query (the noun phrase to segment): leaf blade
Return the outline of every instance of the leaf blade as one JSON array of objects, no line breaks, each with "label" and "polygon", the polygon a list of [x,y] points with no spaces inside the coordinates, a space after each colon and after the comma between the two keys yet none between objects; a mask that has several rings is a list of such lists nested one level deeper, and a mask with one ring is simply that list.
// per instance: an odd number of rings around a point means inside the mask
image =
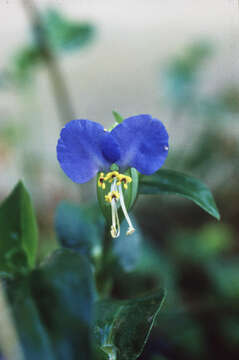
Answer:
[{"label": "leaf blade", "polygon": [[164,293],[161,289],[146,296],[130,300],[119,301],[105,300],[101,301],[96,304],[96,310],[97,318],[95,326],[95,331],[96,339],[102,350],[106,352],[110,356],[117,354],[117,360],[125,360],[129,359],[134,360],[138,358],[142,352],[150,334],[152,328],[160,310],[164,300]]},{"label": "leaf blade", "polygon": [[191,200],[207,212],[218,220],[220,220],[220,215],[215,202],[212,194],[210,190],[201,182],[197,179],[188,175],[176,171],[165,169],[161,169],[154,174],[150,176],[146,176],[144,175],[140,177],[139,195],[140,193],[145,195],[152,194],[174,194],[182,196],[187,199]]},{"label": "leaf blade", "polygon": [[88,256],[90,258],[95,248],[100,246],[101,238],[103,236],[104,228],[104,222],[102,217],[97,206],[93,205],[87,208],[70,202],[62,201],[58,206],[56,210],[55,219],[55,227],[59,243],[63,247],[78,251],[84,255]]},{"label": "leaf blade", "polygon": [[0,207],[0,227],[1,231],[0,248],[0,272],[12,274],[23,271],[27,271],[33,268],[35,264],[38,238],[38,234],[36,221],[30,197],[22,182],[19,182],[13,190],[11,194],[7,197]]},{"label": "leaf blade", "polygon": [[80,359],[85,360],[91,359],[91,333],[90,333],[93,317],[93,302],[95,294],[93,275],[91,266],[87,259],[77,252],[67,249],[62,249],[56,251],[48,258],[46,262],[26,276],[19,277],[15,280],[6,283],[6,288],[9,302],[11,306],[11,311],[26,360],[38,360],[42,359],[55,360],[63,360],[65,359],[78,360],[80,355]]}]

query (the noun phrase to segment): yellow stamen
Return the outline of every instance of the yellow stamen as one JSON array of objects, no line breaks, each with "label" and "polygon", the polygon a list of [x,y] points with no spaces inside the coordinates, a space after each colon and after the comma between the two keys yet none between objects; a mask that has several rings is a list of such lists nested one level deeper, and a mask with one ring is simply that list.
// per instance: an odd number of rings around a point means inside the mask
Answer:
[{"label": "yellow stamen", "polygon": [[113,199],[116,200],[118,200],[120,197],[120,195],[118,191],[113,191],[109,192],[106,196],[105,194],[105,201],[111,203]]},{"label": "yellow stamen", "polygon": [[132,179],[129,175],[121,174],[117,171],[111,171],[105,175],[101,172],[98,181],[98,186],[104,190],[106,187],[106,182],[111,183],[110,188],[110,192],[104,197],[106,202],[110,203],[112,216],[112,223],[110,231],[112,238],[116,238],[120,236],[120,223],[118,213],[118,208],[121,207],[126,220],[128,224],[128,229],[126,233],[127,235],[131,235],[135,230],[131,221],[128,214],[124,200],[124,194],[122,188],[128,189],[128,184],[132,182]]},{"label": "yellow stamen", "polygon": [[101,172],[99,177],[98,180],[98,187],[102,188],[104,190],[106,186],[105,183],[105,179],[104,174],[105,173]]},{"label": "yellow stamen", "polygon": [[114,171],[112,172],[107,173],[106,177],[105,175],[105,181],[109,181],[111,183],[114,179],[118,177],[119,173],[117,171]]},{"label": "yellow stamen", "polygon": [[128,189],[128,184],[132,182],[132,178],[129,176],[123,174],[119,174],[117,177],[118,183],[117,181],[117,186],[120,186],[118,185],[123,184],[124,189]]}]

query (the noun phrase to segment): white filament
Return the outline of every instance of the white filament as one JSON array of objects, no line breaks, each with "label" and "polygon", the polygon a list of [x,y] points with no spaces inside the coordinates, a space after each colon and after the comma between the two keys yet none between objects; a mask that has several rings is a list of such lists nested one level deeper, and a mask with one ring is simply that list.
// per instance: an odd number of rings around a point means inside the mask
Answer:
[{"label": "white filament", "polygon": [[135,230],[135,228],[133,226],[128,214],[125,204],[123,194],[122,188],[120,183],[119,187],[120,199],[120,201],[121,207],[124,214],[124,215],[129,227],[128,226],[128,230],[126,234],[128,235],[132,234]]},{"label": "white filament", "polygon": [[[118,215],[117,204],[116,202],[117,200],[113,198],[111,202],[112,223],[111,230],[111,235],[114,239],[115,238],[119,237],[120,233],[120,224]],[[117,190],[116,187],[116,180],[115,178],[113,182],[111,185],[111,192]]]},{"label": "white filament", "polygon": [[[126,235],[128,235],[132,234],[135,230],[130,219],[125,205],[123,193],[122,189],[121,184],[117,186],[117,179],[115,178],[112,183],[111,186],[110,192],[116,191],[115,192],[119,191],[120,196],[119,199],[120,203],[123,213],[128,224],[128,229],[126,233]],[[117,199],[113,198],[112,197],[111,204],[112,223],[111,228],[111,237],[116,238],[120,236],[120,223],[118,213]]]}]

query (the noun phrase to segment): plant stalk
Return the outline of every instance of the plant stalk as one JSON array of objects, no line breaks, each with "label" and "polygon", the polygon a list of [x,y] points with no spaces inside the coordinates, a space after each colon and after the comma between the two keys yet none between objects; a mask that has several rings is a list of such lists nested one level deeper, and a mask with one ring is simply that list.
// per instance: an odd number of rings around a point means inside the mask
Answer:
[{"label": "plant stalk", "polygon": [[30,20],[31,25],[34,35],[36,43],[40,50],[43,59],[45,63],[48,70],[49,77],[51,81],[55,99],[57,109],[60,121],[63,126],[66,122],[75,118],[75,116],[73,108],[65,82],[56,57],[50,46],[44,26],[41,20],[41,17],[36,6],[35,5],[34,0],[21,0],[24,8],[27,15]]}]

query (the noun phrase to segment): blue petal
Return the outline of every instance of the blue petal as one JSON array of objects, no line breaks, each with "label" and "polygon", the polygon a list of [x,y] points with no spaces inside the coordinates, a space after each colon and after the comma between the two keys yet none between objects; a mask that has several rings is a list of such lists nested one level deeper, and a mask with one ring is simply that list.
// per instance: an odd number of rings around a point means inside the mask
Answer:
[{"label": "blue petal", "polygon": [[62,129],[57,146],[57,157],[62,169],[71,180],[77,183],[84,183],[88,181],[96,175],[99,170],[109,169],[110,165],[118,159],[120,155],[119,152],[119,147],[110,132],[105,132],[103,126],[93,121],[83,120],[75,120],[71,121]]},{"label": "blue petal", "polygon": [[120,124],[115,127],[111,132],[115,139],[120,145],[120,157],[115,163],[122,169],[133,167],[137,169],[141,174],[149,175],[158,170],[163,164],[168,154],[168,134],[164,126],[160,120],[154,119],[149,115],[138,115],[126,119]]}]

